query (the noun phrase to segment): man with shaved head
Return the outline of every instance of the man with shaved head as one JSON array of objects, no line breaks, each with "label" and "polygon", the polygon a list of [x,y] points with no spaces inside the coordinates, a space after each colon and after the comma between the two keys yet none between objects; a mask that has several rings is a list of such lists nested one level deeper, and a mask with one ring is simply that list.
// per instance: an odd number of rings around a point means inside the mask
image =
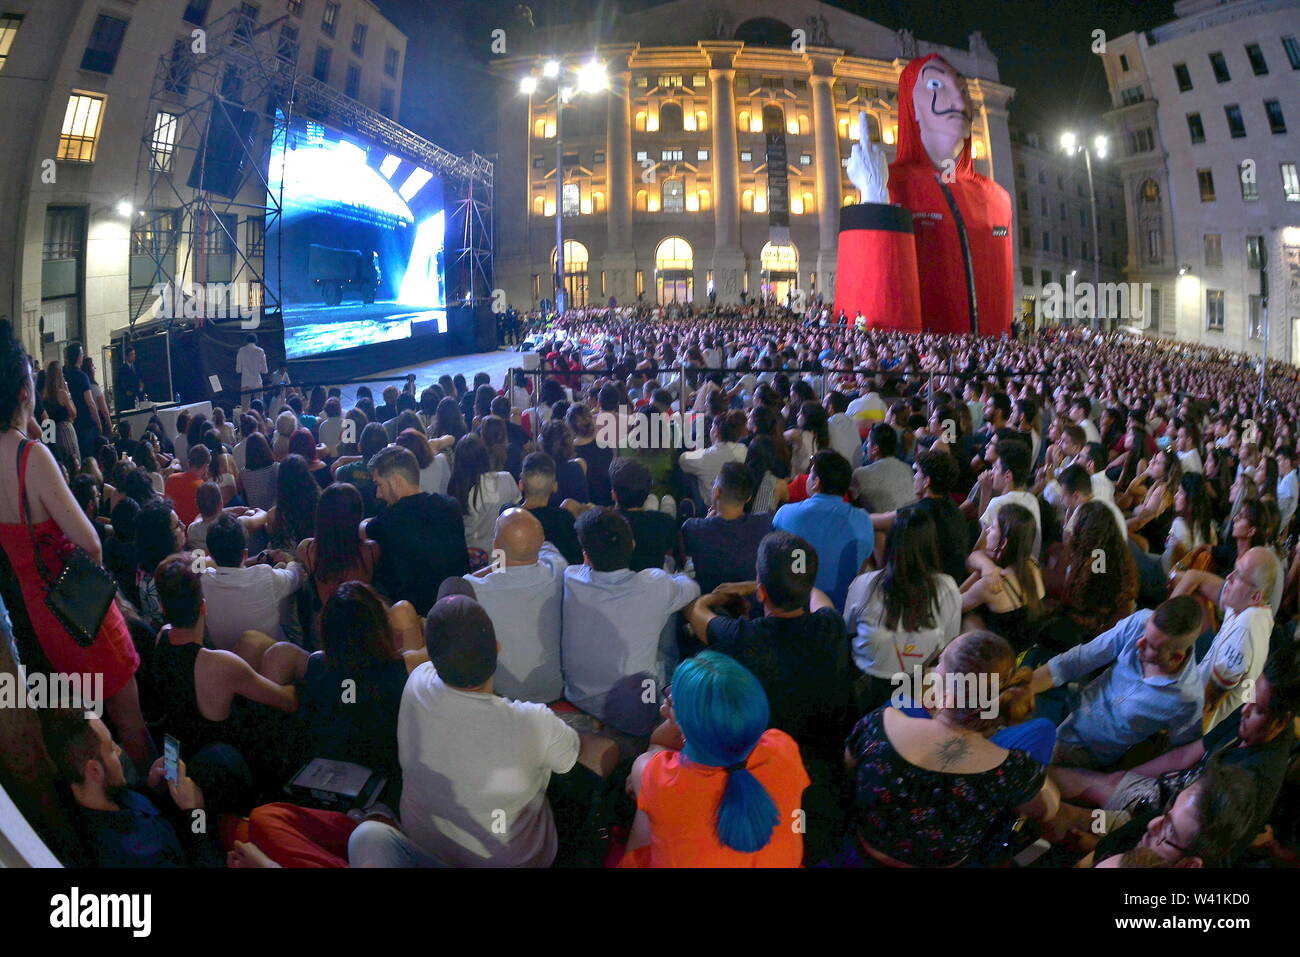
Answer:
[{"label": "man with shaved head", "polygon": [[1223,616],[1222,623],[1208,648],[1199,660],[1200,679],[1204,687],[1207,732],[1253,696],[1253,688],[1267,658],[1274,619],[1270,599],[1279,576],[1283,573],[1276,555],[1267,547],[1258,546],[1249,549],[1239,557],[1225,580],[1204,571],[1183,573],[1172,594],[1196,594],[1215,602]]},{"label": "man with shaved head", "polygon": [[563,697],[563,683],[560,663],[561,617],[564,571],[568,563],[545,535],[541,522],[525,508],[508,508],[496,520],[492,563],[478,572],[464,577],[472,586],[477,600],[488,613],[501,646],[495,680],[495,692],[516,700],[549,703]]}]

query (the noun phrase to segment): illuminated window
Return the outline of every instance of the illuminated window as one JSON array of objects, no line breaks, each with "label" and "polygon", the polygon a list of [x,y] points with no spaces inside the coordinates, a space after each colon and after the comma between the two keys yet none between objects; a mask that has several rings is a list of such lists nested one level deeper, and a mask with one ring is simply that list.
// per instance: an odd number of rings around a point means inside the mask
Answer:
[{"label": "illuminated window", "polygon": [[547,119],[545,126],[545,138],[555,138],[556,134],[556,124],[554,119]]},{"label": "illuminated window", "polygon": [[[586,273],[589,262],[589,254],[586,246],[580,242],[573,240],[564,240],[564,253],[565,259],[564,266],[566,273]],[[552,269],[556,268],[556,259],[555,250],[553,246],[551,259]]]},{"label": "illuminated window", "polygon": [[804,212],[803,199],[799,196],[793,196],[790,200],[790,210],[792,214],[803,214]]},{"label": "illuminated window", "polygon": [[791,135],[800,135],[800,122],[798,118],[792,118],[788,121],[787,128],[787,133]]},{"label": "illuminated window", "polygon": [[647,118],[647,114],[645,110],[636,112],[634,125],[636,131],[641,132],[646,131]]},{"label": "illuminated window", "polygon": [[567,217],[579,215],[581,208],[580,188],[578,184],[574,183],[565,183],[562,188],[563,208],[563,215]]},{"label": "illuminated window", "polygon": [[3,70],[19,28],[23,20],[23,16],[18,14],[0,14],[0,71]]},{"label": "illuminated window", "polygon": [[753,211],[757,213],[762,213],[767,211],[767,200],[766,189],[756,190],[753,201]]},{"label": "illuminated window", "polygon": [[533,215],[540,216],[544,215],[545,207],[545,196],[539,195],[533,199]]},{"label": "illuminated window", "polygon": [[151,139],[151,169],[168,173],[172,167],[172,159],[177,138],[178,119],[175,114],[161,111],[156,114],[155,123]]},{"label": "illuminated window", "polygon": [[646,126],[646,132],[654,132],[659,130],[659,115],[656,113],[652,113],[647,117]]},{"label": "illuminated window", "polygon": [[533,134],[535,138],[545,138],[545,132],[546,124],[544,119],[537,119],[534,123],[534,127]]},{"label": "illuminated window", "polygon": [[841,117],[838,121],[839,137],[842,139],[848,139],[850,136],[850,120],[846,117]]},{"label": "illuminated window", "polygon": [[89,163],[94,162],[105,100],[104,96],[74,92],[69,98],[58,146],[57,158],[62,161]]},{"label": "illuminated window", "polygon": [[744,132],[748,131],[750,127],[750,113],[747,109],[739,113],[738,122],[740,130]]},{"label": "illuminated window", "polygon": [[800,114],[798,118],[798,123],[799,131],[806,135],[812,132],[812,128],[808,116],[804,114]]},{"label": "illuminated window", "polygon": [[697,131],[704,131],[708,130],[708,119],[707,112],[703,110],[697,110],[695,113],[695,123]]},{"label": "illuminated window", "polygon": [[545,202],[543,215],[548,218],[555,216],[555,205],[553,200],[548,199]]},{"label": "illuminated window", "polygon": [[592,205],[594,213],[600,213],[604,211],[605,207],[605,200],[603,192],[597,191],[592,193]]},{"label": "illuminated window", "polygon": [[842,204],[845,206],[852,205],[857,203],[857,196],[855,192],[851,191],[846,191],[843,196]]},{"label": "illuminated window", "polygon": [[707,162],[709,159],[709,149],[697,149],[697,162]]},{"label": "illuminated window", "polygon": [[751,117],[750,126],[750,132],[757,133],[763,132],[763,120],[761,115],[756,114]]},{"label": "illuminated window", "polygon": [[798,254],[796,248],[792,245],[774,245],[768,241],[763,247],[760,254],[761,269],[766,272],[798,272]]},{"label": "illuminated window", "polygon": [[635,270],[635,276],[636,296],[641,297],[644,293],[645,289],[644,272],[641,270]]},{"label": "illuminated window", "polygon": [[661,241],[656,250],[655,264],[657,270],[693,270],[693,251],[691,245],[683,238],[671,237]]},{"label": "illuminated window", "polygon": [[338,16],[340,9],[340,3],[334,0],[330,0],[325,5],[321,26],[321,31],[324,35],[332,37],[335,36]]},{"label": "illuminated window", "polygon": [[703,188],[697,191],[699,210],[704,211],[711,209],[711,193],[709,189]]},{"label": "illuminated window", "polygon": [[648,194],[646,190],[642,189],[637,191],[636,196],[636,209],[643,212],[648,211]]},{"label": "illuminated window", "polygon": [[754,191],[751,189],[745,189],[742,193],[742,210],[747,211],[752,211],[754,207]]},{"label": "illuminated window", "polygon": [[662,208],[664,212],[673,213],[679,213],[685,211],[685,193],[683,180],[677,178],[663,180],[662,187]]},{"label": "illuminated window", "polygon": [[814,198],[812,192],[804,192],[802,197],[803,201],[803,213],[810,213],[814,211]]}]

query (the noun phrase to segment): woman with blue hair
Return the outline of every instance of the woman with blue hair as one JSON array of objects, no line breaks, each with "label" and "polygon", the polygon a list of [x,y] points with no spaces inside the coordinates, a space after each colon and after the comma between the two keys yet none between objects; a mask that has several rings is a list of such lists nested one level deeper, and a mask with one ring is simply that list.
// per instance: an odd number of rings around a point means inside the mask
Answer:
[{"label": "woman with blue hair", "polygon": [[637,797],[637,813],[621,867],[798,867],[803,856],[802,794],[810,782],[793,739],[782,731],[769,728],[769,706],[761,684],[752,673],[728,656],[708,650],[680,664],[660,710],[666,720],[652,738],[651,750],[636,762],[628,787]]}]

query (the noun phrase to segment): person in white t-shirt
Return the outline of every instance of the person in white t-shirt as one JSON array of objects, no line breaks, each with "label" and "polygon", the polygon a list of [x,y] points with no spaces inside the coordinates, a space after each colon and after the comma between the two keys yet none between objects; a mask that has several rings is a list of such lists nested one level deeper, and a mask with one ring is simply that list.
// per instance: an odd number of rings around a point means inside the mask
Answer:
[{"label": "person in white t-shirt", "polygon": [[1300,499],[1300,475],[1296,468],[1296,456],[1293,448],[1289,446],[1279,446],[1275,453],[1280,478],[1277,487],[1277,498],[1280,514],[1280,528],[1285,534],[1289,529]]},{"label": "person in white t-shirt", "polygon": [[996,443],[996,460],[993,467],[980,475],[979,489],[981,537],[976,546],[977,551],[984,548],[984,537],[997,518],[998,511],[1006,504],[1018,504],[1027,509],[1034,519],[1035,527],[1033,554],[1036,560],[1041,556],[1042,528],[1039,500],[1025,488],[1031,469],[1028,443],[1014,439],[1002,439]]},{"label": "person in white t-shirt", "polygon": [[1206,732],[1252,697],[1254,682],[1262,672],[1268,654],[1274,619],[1269,599],[1281,570],[1277,557],[1266,547],[1253,547],[1238,559],[1232,572],[1224,579],[1206,572],[1190,571],[1181,575],[1170,596],[1196,594],[1216,602],[1225,617],[1209,648],[1199,661],[1198,667],[1205,694]]},{"label": "person in white t-shirt", "polygon": [[[607,774],[614,762],[612,742],[575,732],[543,704],[510,700],[493,692],[499,646],[490,616],[476,601],[460,594],[438,600],[425,621],[425,639],[430,661],[417,667],[408,678],[399,710],[397,736],[403,783],[400,814],[404,835],[382,824],[367,828],[389,842],[398,859],[415,857],[419,862],[468,867],[549,867],[555,860],[559,839],[547,791],[552,775],[571,773],[580,761],[587,774]],[[351,843],[368,842],[372,836],[354,834]]]},{"label": "person in white t-shirt", "polygon": [[1092,420],[1090,416],[1091,410],[1091,401],[1085,396],[1077,396],[1071,403],[1068,414],[1071,421],[1083,429],[1089,442],[1101,442],[1101,436],[1096,424]]},{"label": "person in white t-shirt", "polygon": [[1203,463],[1198,448],[1200,437],[1195,425],[1188,421],[1184,421],[1179,424],[1176,435],[1174,447],[1181,464],[1184,474],[1204,474]]},{"label": "person in white t-shirt", "polygon": [[849,403],[845,395],[838,391],[832,391],[824,398],[825,408],[829,415],[828,424],[830,435],[831,448],[849,461],[854,470],[862,465],[864,452],[862,440],[855,421],[848,413]]}]

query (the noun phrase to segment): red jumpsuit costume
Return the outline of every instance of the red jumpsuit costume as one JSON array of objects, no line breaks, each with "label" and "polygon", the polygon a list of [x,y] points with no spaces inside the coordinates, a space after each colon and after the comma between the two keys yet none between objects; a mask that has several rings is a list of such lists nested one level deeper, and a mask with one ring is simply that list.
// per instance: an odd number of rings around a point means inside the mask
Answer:
[{"label": "red jumpsuit costume", "polygon": [[836,313],[842,309],[851,321],[860,311],[871,327],[950,334],[1003,335],[1009,331],[1013,314],[1013,236],[1012,205],[1008,193],[994,181],[975,172],[969,135],[946,184],[923,147],[912,96],[922,67],[940,55],[932,54],[912,60],[901,74],[899,84],[899,138],[895,163],[890,164],[888,185],[891,201],[911,213],[911,243],[906,242],[906,224],[884,204],[856,204],[842,209],[837,274]]}]

